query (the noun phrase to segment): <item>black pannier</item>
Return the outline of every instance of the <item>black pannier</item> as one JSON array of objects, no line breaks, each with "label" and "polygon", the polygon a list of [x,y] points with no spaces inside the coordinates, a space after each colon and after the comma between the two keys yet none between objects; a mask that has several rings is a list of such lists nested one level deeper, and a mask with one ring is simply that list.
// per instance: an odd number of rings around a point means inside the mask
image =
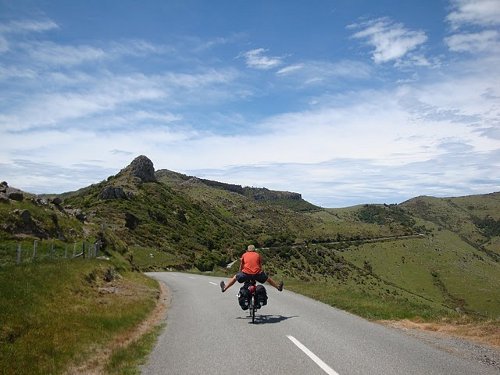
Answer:
[{"label": "black pannier", "polygon": [[238,301],[240,306],[243,310],[247,310],[249,307],[250,291],[245,287],[244,286],[240,288],[238,295]]},{"label": "black pannier", "polygon": [[256,286],[256,290],[257,302],[258,300],[261,306],[267,305],[267,301],[268,297],[267,296],[267,292],[264,286],[262,285],[258,285]]}]

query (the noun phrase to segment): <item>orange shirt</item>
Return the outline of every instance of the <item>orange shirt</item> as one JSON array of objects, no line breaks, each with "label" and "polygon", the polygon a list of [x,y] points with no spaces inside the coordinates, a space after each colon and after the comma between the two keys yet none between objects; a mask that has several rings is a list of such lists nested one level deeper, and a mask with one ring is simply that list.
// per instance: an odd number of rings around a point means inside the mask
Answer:
[{"label": "orange shirt", "polygon": [[241,260],[241,271],[247,274],[255,275],[262,272],[261,262],[261,258],[260,254],[254,251],[247,251],[242,255]]}]

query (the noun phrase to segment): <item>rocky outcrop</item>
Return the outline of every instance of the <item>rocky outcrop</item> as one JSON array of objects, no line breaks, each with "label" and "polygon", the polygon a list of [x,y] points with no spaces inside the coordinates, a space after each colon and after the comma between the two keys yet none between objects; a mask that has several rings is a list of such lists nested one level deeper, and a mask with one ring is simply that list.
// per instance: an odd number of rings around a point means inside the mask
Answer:
[{"label": "rocky outcrop", "polygon": [[105,200],[120,199],[127,199],[128,197],[127,193],[124,191],[122,187],[121,187],[108,186],[103,189],[99,195],[99,199]]},{"label": "rocky outcrop", "polygon": [[140,224],[140,220],[134,215],[132,213],[126,212],[125,215],[125,225],[128,229],[133,230]]},{"label": "rocky outcrop", "polygon": [[57,197],[53,198],[51,201],[54,205],[59,206],[63,203],[62,202],[61,198]]},{"label": "rocky outcrop", "polygon": [[20,213],[21,218],[24,225],[26,227],[31,229],[32,225],[33,227],[33,222],[31,214],[32,213],[28,210],[22,210]]},{"label": "rocky outcrop", "polygon": [[9,199],[17,201],[23,201],[24,197],[24,194],[20,191],[14,190],[9,188],[7,191],[7,195]]},{"label": "rocky outcrop", "polygon": [[31,212],[25,209],[23,210],[17,209],[13,211],[14,215],[18,216],[21,220],[14,220],[7,229],[12,233],[25,234],[30,234],[35,236],[39,238],[48,238],[49,234],[44,230],[41,224],[37,220],[33,218]]},{"label": "rocky outcrop", "polygon": [[125,174],[129,174],[133,177],[140,179],[140,181],[145,182],[155,182],[156,180],[154,166],[151,160],[145,156],[141,155],[134,159],[131,164],[124,169],[118,174],[122,175]]},{"label": "rocky outcrop", "polygon": [[7,203],[11,200],[19,201],[23,201],[25,196],[24,195],[24,194],[21,190],[10,187],[9,186],[7,182],[4,181],[0,183],[0,203]]}]

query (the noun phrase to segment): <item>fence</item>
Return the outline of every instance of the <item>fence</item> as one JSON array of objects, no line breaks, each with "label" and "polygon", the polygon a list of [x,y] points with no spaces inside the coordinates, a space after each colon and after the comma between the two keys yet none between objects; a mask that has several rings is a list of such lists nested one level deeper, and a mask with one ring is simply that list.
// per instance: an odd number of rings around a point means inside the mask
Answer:
[{"label": "fence", "polygon": [[97,242],[93,243],[84,242],[66,243],[57,243],[53,241],[47,241],[35,240],[31,243],[14,243],[4,244],[0,246],[0,266],[58,259],[95,258],[100,255],[101,247],[101,243]]}]

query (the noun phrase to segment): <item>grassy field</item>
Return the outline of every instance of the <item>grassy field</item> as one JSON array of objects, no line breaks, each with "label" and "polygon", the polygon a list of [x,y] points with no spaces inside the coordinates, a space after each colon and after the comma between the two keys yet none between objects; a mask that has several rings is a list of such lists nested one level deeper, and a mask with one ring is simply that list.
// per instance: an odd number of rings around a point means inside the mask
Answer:
[{"label": "grassy field", "polygon": [[181,262],[178,257],[174,254],[159,250],[156,248],[151,248],[134,246],[129,249],[129,256],[134,266],[144,271],[164,270],[173,267],[178,266]]},{"label": "grassy field", "polygon": [[156,282],[138,273],[132,273],[116,267],[108,261],[90,260],[54,261],[0,268],[0,320],[2,324],[0,331],[0,368],[3,374],[62,374],[70,367],[76,368],[101,352],[116,336],[133,329],[149,314],[155,305],[158,294],[158,286]]},{"label": "grassy field", "polygon": [[465,312],[488,318],[500,318],[500,276],[498,264],[473,247],[464,245],[456,235],[448,231],[444,230],[439,232],[435,236],[424,239],[386,242],[374,244],[365,244],[349,248],[342,252],[343,257],[359,267],[369,266],[372,272],[383,280],[389,283],[460,312]]}]

